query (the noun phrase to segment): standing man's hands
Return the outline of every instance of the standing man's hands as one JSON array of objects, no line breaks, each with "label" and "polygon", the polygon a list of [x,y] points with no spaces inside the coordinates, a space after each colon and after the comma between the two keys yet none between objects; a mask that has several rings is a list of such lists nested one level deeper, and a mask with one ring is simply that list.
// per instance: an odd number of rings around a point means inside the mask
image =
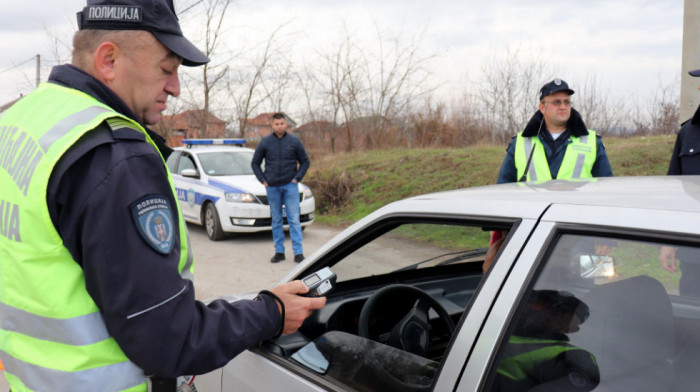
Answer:
[{"label": "standing man's hands", "polygon": [[[675,247],[665,246],[662,245],[660,248],[660,253],[659,257],[661,262],[662,268],[670,272],[674,273],[677,271],[676,260],[676,251]],[[668,265],[670,261],[670,266]]]},{"label": "standing man's hands", "polygon": [[270,291],[279,297],[283,301],[285,308],[285,318],[282,334],[289,334],[295,332],[302,324],[305,319],[311,315],[313,311],[322,308],[326,303],[326,297],[302,297],[297,294],[307,294],[308,288],[299,280],[295,280],[281,285],[274,288]]}]

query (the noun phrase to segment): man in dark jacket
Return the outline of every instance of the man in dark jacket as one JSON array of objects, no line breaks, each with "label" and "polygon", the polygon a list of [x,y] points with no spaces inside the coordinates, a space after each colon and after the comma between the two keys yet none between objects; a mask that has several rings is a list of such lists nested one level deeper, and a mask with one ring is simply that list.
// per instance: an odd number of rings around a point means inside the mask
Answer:
[{"label": "man in dark jacket", "polygon": [[[672,175],[700,175],[700,105],[693,117],[682,124],[676,139],[667,174]],[[682,274],[679,284],[680,295],[700,297],[700,262],[693,253],[691,248],[683,247],[678,248],[667,246],[661,246],[660,259],[663,268],[672,273],[677,272],[677,259],[681,261],[680,268]],[[696,77],[700,76],[700,68],[689,72],[690,75]]]},{"label": "man in dark jacket", "polygon": [[[294,255],[294,261],[298,263],[304,260],[302,242],[302,232],[300,222],[300,201],[298,184],[302,179],[309,167],[309,160],[303,145],[297,137],[286,132],[288,126],[283,113],[275,113],[272,117],[272,123],[273,133],[262,139],[254,154],[251,165],[254,172],[259,181],[265,185],[271,212],[272,230],[275,252],[270,261],[276,263],[285,260],[283,218],[286,214]],[[260,167],[264,159],[265,169],[264,173]]]},{"label": "man in dark jacket", "polygon": [[532,117],[523,131],[514,137],[509,145],[497,179],[498,184],[520,181],[542,181],[552,179],[563,179],[613,176],[612,170],[600,137],[595,132],[587,128],[579,113],[571,107],[571,96],[574,92],[565,81],[557,78],[541,87],[539,109]]},{"label": "man in dark jacket", "polygon": [[[669,175],[700,175],[700,105],[692,118],[683,123],[677,137],[667,173]],[[700,77],[700,68],[689,72],[690,76]]]}]

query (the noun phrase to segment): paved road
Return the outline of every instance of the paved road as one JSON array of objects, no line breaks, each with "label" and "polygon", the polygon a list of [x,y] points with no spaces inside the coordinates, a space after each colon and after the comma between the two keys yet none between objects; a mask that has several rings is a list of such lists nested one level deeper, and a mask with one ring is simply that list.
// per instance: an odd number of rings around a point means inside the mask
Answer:
[{"label": "paved road", "polygon": [[[269,260],[275,252],[270,233],[247,234],[229,238],[223,241],[214,242],[209,240],[203,228],[195,225],[188,225],[195,261],[195,282],[196,298],[202,300],[228,294],[249,292],[272,288],[292,269],[297,265],[294,261],[289,238],[285,241],[287,260],[272,265]],[[304,254],[309,255],[341,230],[317,224],[313,224],[304,230]],[[0,391],[8,391],[9,387],[4,377],[0,377]]]},{"label": "paved road", "polygon": [[[270,232],[240,235],[229,238],[223,241],[214,242],[209,240],[204,229],[195,225],[188,225],[195,259],[195,283],[196,298],[202,300],[228,294],[255,291],[272,288],[291,270],[297,265],[293,260],[290,240],[288,235],[285,242],[287,260],[277,263],[270,263],[270,259],[274,253],[274,248]],[[338,229],[313,223],[303,232],[304,255],[309,255],[338,233]]]}]

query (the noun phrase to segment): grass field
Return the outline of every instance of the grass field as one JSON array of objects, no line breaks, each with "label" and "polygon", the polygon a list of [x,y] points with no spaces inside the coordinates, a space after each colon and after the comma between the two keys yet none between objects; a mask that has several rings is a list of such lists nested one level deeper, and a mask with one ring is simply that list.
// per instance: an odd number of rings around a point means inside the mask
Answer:
[{"label": "grass field", "polygon": [[[325,157],[313,162],[304,182],[312,188],[317,197],[318,221],[328,224],[344,226],[357,220],[387,203],[408,197],[432,192],[485,185],[495,183],[505,152],[506,145],[500,146],[477,146],[464,148],[438,149],[383,150],[360,153],[343,153]],[[615,176],[665,175],[675,139],[674,135],[661,136],[625,138],[603,138]]]}]

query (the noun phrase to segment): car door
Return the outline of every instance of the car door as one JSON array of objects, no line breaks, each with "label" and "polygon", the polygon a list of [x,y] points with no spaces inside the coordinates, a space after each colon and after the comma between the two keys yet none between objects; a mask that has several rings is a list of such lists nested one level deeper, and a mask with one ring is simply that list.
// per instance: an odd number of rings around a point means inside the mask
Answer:
[{"label": "car door", "polygon": [[[507,222],[501,219],[488,224],[489,218],[470,218],[463,217],[463,224],[475,220],[481,226],[463,229],[465,233],[480,233],[485,239],[484,243],[488,248],[488,231],[481,228],[512,226],[513,227],[499,258],[499,265],[491,270],[484,285],[479,285],[480,278],[475,285],[478,299],[470,308],[466,297],[463,305],[468,307],[467,315],[457,326],[450,356],[443,359],[436,390],[453,390],[465,359],[473,345],[473,337],[477,335],[490,306],[486,302],[491,302],[496,296],[500,285],[495,283],[504,280],[509,266],[514,261],[535,226],[535,219],[511,219]],[[361,267],[363,261],[370,261],[373,273],[389,273],[397,268],[394,264],[416,266],[414,260],[423,260],[420,264],[434,260],[433,254],[419,255],[421,251],[428,252],[428,248],[423,241],[417,241],[410,246],[416,235],[425,235],[428,226],[437,226],[437,233],[449,233],[462,232],[457,226],[458,220],[439,216],[432,218],[426,216],[401,218],[393,216],[385,221],[401,223],[401,228],[396,228],[412,241],[397,243],[392,231],[376,228],[377,234],[369,234],[374,230],[368,230],[366,235],[358,234],[358,241],[362,241],[363,246],[347,254],[345,249],[354,248],[353,241],[329,252],[329,258],[335,258],[334,253],[338,252],[344,263],[349,263],[341,268],[338,264],[331,266],[346,279],[354,274],[363,274]],[[222,376],[208,375],[203,381],[210,383],[214,380],[221,380],[220,387],[222,391],[236,390],[243,391],[271,390],[280,385],[284,385],[286,390],[338,390],[345,382],[329,369],[329,375],[320,375],[267,349],[245,351],[229,363],[221,372]],[[354,303],[345,303],[341,305],[331,305],[326,308],[331,314],[338,314],[329,309],[352,308]],[[280,347],[299,339],[299,335],[284,337],[278,343]],[[444,261],[447,266],[455,253],[445,253],[441,259],[434,261],[437,265]],[[459,303],[457,294],[465,288],[452,286],[450,296]],[[413,257],[406,259],[397,257],[397,249],[407,250]],[[398,355],[397,363],[409,364],[408,359],[414,357]],[[360,365],[342,361],[342,368],[351,369]],[[425,289],[432,292],[443,292],[442,288],[425,285]],[[406,390],[422,390],[417,383],[409,383]],[[417,219],[425,220],[426,224],[406,222]],[[345,350],[349,351],[358,347],[348,343]],[[386,242],[375,242],[387,234]],[[368,350],[367,355],[372,356],[379,352]],[[439,222],[444,220],[452,224],[442,226]],[[386,346],[380,351],[394,353]],[[416,273],[416,276],[425,276],[426,272]],[[456,275],[451,279],[460,279],[462,275]],[[444,248],[436,247],[441,252],[445,252]],[[360,337],[350,338],[360,342]],[[380,222],[380,226],[390,222]],[[370,235],[373,239],[366,243]],[[333,332],[342,332],[342,328]],[[322,315],[319,320],[326,320]],[[407,273],[415,269],[409,268]],[[324,333],[324,339],[329,337]]]},{"label": "car door", "polygon": [[[582,390],[611,391],[683,390],[684,386],[698,384],[698,372],[688,365],[699,361],[694,349],[700,340],[700,296],[683,293],[682,279],[695,279],[690,287],[700,285],[700,274],[696,277],[687,270],[679,277],[663,270],[659,262],[659,254],[663,247],[673,247],[686,254],[686,265],[700,259],[700,229],[697,224],[700,214],[676,211],[643,210],[634,208],[553,205],[545,214],[515,262],[504,267],[510,269],[478,335],[474,346],[464,365],[456,391],[492,391],[525,389],[556,382],[562,383],[551,390],[566,390],[572,383]],[[600,256],[604,254],[616,266],[613,274],[602,273],[592,277],[582,271],[592,255]],[[525,366],[518,362],[536,343],[541,350],[546,345],[550,356]],[[550,331],[550,326],[562,324],[551,320],[563,314],[568,302],[571,306],[563,327]],[[494,272],[502,260],[498,258],[494,266]],[[530,320],[549,320],[539,324]],[[559,307],[542,306],[545,302]]]},{"label": "car door", "polygon": [[193,155],[186,151],[177,151],[179,156],[174,165],[173,176],[179,203],[183,214],[185,218],[190,220],[199,221],[200,211],[201,205],[197,205],[197,193],[200,187],[201,179],[181,175],[184,170],[195,170],[201,177],[201,172],[196,166]]}]

